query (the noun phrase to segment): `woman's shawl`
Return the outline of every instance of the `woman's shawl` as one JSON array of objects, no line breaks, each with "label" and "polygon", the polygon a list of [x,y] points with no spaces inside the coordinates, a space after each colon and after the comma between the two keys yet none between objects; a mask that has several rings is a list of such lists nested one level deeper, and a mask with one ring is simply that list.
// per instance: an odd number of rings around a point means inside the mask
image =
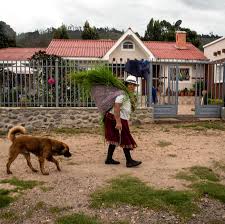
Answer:
[{"label": "woman's shawl", "polygon": [[94,85],[91,89],[91,95],[99,111],[104,114],[112,108],[115,102],[116,97],[120,95],[124,94],[124,91],[119,89],[115,87],[102,85]]}]

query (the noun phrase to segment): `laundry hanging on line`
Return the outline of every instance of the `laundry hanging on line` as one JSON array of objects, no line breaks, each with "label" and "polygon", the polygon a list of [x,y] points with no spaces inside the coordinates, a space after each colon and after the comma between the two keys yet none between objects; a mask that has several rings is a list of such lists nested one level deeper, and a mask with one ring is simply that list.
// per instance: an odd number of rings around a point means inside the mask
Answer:
[{"label": "laundry hanging on line", "polygon": [[125,71],[130,74],[137,77],[142,77],[146,80],[147,80],[149,75],[150,75],[150,62],[146,60],[140,60],[134,59],[136,60],[128,60],[126,64],[125,65]]},{"label": "laundry hanging on line", "polygon": [[[130,74],[137,77],[143,77],[147,82],[147,80],[150,75],[150,62],[146,60],[140,60],[134,59],[136,60],[128,60],[126,64],[125,65],[125,71]],[[152,101],[155,105],[158,101],[157,96],[157,90],[153,85],[152,90]]]}]

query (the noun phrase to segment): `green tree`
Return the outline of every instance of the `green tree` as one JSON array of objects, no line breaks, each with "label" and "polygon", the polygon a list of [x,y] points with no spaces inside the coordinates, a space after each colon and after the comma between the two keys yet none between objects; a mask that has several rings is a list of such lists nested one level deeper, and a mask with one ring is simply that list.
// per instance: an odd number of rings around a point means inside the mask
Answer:
[{"label": "green tree", "polygon": [[152,17],[149,23],[145,32],[144,40],[161,41],[174,41],[175,39],[175,28],[170,23],[165,20],[161,21],[157,20],[154,21],[154,20]]},{"label": "green tree", "polygon": [[155,20],[155,22],[153,18],[152,18],[147,26],[147,30],[145,31],[144,40],[149,40],[160,41],[164,40],[163,36],[164,28],[162,24],[163,23],[158,20]]},{"label": "green tree", "polygon": [[175,41],[175,35],[176,27],[167,21],[165,20],[164,20],[160,22],[161,28],[161,30],[162,40],[167,41]]},{"label": "green tree", "polygon": [[99,36],[97,31],[95,27],[92,28],[89,23],[90,22],[86,21],[83,27],[82,36],[81,34],[83,40],[84,39],[99,39]]},{"label": "green tree", "polygon": [[62,26],[55,30],[54,29],[53,38],[56,39],[69,39],[69,37],[67,29],[65,25],[62,25]]},{"label": "green tree", "polygon": [[199,48],[201,46],[201,42],[199,37],[196,31],[193,31],[188,28],[181,28],[182,31],[186,31],[187,35],[187,41],[192,43],[194,45]]},{"label": "green tree", "polygon": [[177,27],[176,24],[174,25],[165,20],[160,21],[158,20],[154,20],[152,17],[151,19],[147,26],[143,40],[160,41],[175,41],[175,34],[178,29],[184,31],[186,31],[187,35],[187,41],[190,42],[197,47],[200,47],[200,40],[198,36],[197,32],[193,31],[188,28]]},{"label": "green tree", "polygon": [[[35,30],[37,31],[31,32],[21,33],[17,35],[16,39],[17,47],[47,47],[52,39],[53,37],[53,32],[46,32]],[[53,27],[52,29],[53,30]]]},{"label": "green tree", "polygon": [[135,32],[136,35],[140,38],[141,38],[140,34],[137,32]]},{"label": "green tree", "polygon": [[151,19],[147,26],[147,30],[145,31],[144,40],[154,40],[154,34],[153,36],[154,30],[154,20],[152,17]]},{"label": "green tree", "polygon": [[17,46],[16,45],[16,32],[8,25],[4,22],[2,21],[0,21],[0,48],[13,47]]}]

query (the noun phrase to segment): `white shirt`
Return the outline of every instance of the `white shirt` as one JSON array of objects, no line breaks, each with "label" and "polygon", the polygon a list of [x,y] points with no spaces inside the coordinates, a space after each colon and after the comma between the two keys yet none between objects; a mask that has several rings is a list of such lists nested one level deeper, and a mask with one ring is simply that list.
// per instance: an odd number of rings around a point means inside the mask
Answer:
[{"label": "white shirt", "polygon": [[[130,119],[131,109],[131,105],[129,97],[125,95],[120,95],[116,97],[115,102],[115,103],[119,103],[122,104],[120,108],[120,118],[125,120],[129,120]],[[114,114],[114,109],[113,107],[110,111],[110,113]]]}]

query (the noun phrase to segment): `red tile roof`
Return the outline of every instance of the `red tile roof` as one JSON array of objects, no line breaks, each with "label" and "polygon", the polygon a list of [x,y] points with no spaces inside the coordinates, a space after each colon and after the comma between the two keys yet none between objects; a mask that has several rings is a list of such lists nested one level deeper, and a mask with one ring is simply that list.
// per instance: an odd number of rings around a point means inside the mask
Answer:
[{"label": "red tile roof", "polygon": [[156,58],[163,59],[170,59],[189,60],[207,60],[207,58],[203,55],[205,54],[193,45],[191,43],[187,43],[187,49],[177,49],[175,46],[176,43],[174,42],[170,42],[150,41],[144,41],[145,46],[151,51]]},{"label": "red tile roof", "polygon": [[46,51],[47,54],[52,54],[57,55],[63,57],[91,57],[102,58],[107,52],[115,43],[117,41],[109,40],[73,40],[71,39],[67,40],[53,39],[50,43]]},{"label": "red tile roof", "polygon": [[4,48],[0,49],[0,60],[3,61],[12,61],[27,60],[29,58],[34,55],[34,53],[39,51],[40,50],[44,51],[47,49],[45,48]]},{"label": "red tile roof", "polygon": [[[0,60],[26,60],[32,56],[36,52],[40,50],[45,50],[47,54],[52,54],[57,55],[63,57],[84,57],[89,58],[87,57],[101,58],[111,49],[116,42],[115,40],[73,40],[71,39],[67,40],[53,39],[50,43],[47,49],[41,48],[10,48],[0,49]],[[156,58],[163,59],[189,60],[207,60],[207,59],[202,52],[190,43],[187,43],[187,49],[180,50],[175,47],[175,42],[170,42],[148,41],[144,41],[145,46],[151,51]]]},{"label": "red tile roof", "polygon": [[[95,57],[100,58],[104,56],[116,42],[115,40],[65,40],[53,39],[50,43],[46,51],[49,54],[53,54],[64,57]],[[144,41],[145,46],[151,51],[156,58],[162,59],[197,60],[205,60],[207,59],[202,52],[190,43],[187,43],[187,49],[183,50],[180,50],[175,47],[175,42],[166,42],[148,41]]]}]

